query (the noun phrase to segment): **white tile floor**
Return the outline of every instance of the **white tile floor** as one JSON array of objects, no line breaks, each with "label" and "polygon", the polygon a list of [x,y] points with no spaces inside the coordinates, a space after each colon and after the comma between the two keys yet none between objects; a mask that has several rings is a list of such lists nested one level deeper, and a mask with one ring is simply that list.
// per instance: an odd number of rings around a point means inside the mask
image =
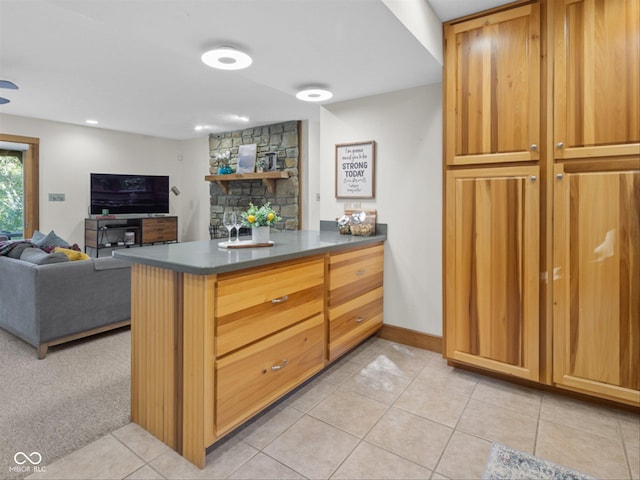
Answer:
[{"label": "white tile floor", "polygon": [[322,479],[408,479],[479,478],[483,471],[492,442],[499,442],[601,478],[618,479],[640,478],[640,416],[510,384],[448,367],[439,355],[373,337],[299,390],[233,434],[208,454],[206,468],[201,471],[135,424],[130,424],[61,459],[27,478],[58,479]]}]

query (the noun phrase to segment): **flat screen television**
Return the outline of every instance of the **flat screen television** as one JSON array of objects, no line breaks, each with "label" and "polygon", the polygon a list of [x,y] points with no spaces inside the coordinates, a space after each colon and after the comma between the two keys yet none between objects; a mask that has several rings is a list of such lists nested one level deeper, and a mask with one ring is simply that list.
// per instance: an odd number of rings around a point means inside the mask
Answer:
[{"label": "flat screen television", "polygon": [[111,214],[162,214],[169,213],[169,176],[156,175],[110,174],[90,173],[90,214],[102,214],[105,209]]}]

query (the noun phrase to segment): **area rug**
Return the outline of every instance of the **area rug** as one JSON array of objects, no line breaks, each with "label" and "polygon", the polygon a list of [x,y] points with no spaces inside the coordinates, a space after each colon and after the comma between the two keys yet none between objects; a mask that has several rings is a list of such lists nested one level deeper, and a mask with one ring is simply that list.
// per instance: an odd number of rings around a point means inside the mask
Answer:
[{"label": "area rug", "polygon": [[498,443],[494,443],[491,449],[485,469],[482,478],[486,480],[496,480],[500,479],[509,480],[597,480],[593,477],[585,474],[554,463],[505,446]]},{"label": "area rug", "polygon": [[50,348],[45,360],[38,360],[36,349],[0,328],[0,479],[21,479],[36,471],[34,461],[40,469],[130,422],[130,330],[125,328]]}]

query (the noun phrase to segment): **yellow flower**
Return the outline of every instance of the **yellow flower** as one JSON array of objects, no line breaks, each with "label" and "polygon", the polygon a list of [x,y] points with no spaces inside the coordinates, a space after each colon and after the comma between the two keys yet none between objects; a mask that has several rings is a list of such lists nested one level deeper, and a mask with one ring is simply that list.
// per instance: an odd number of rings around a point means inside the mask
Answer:
[{"label": "yellow flower", "polygon": [[268,221],[273,221],[275,217],[275,214],[272,212],[270,212],[267,217],[268,219]]},{"label": "yellow flower", "polygon": [[247,217],[247,221],[252,224],[255,222],[255,217],[254,215],[250,215]]}]

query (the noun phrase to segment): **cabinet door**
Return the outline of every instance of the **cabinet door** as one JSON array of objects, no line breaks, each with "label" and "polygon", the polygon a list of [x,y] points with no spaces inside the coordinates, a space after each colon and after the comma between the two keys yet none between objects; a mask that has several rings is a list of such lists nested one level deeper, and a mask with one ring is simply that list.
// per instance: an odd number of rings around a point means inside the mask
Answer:
[{"label": "cabinet door", "polygon": [[562,164],[556,168],[554,210],[554,381],[558,384],[597,394],[635,405],[639,405],[640,375],[639,365],[640,353],[640,170],[585,173],[564,173]]},{"label": "cabinet door", "polygon": [[457,165],[538,160],[540,104],[540,28],[539,5],[531,4],[460,23],[445,26],[445,68],[444,72],[445,100],[445,157],[447,165]]},{"label": "cabinet door", "polygon": [[537,179],[539,168],[535,166],[447,171],[446,197],[445,340],[446,355],[449,359],[532,380],[538,380],[539,336],[538,301],[539,275],[539,183]]},{"label": "cabinet door", "polygon": [[640,65],[638,59],[640,55],[640,0],[560,0],[555,2],[554,55],[554,128],[555,157],[564,159],[639,154],[640,150]]}]

